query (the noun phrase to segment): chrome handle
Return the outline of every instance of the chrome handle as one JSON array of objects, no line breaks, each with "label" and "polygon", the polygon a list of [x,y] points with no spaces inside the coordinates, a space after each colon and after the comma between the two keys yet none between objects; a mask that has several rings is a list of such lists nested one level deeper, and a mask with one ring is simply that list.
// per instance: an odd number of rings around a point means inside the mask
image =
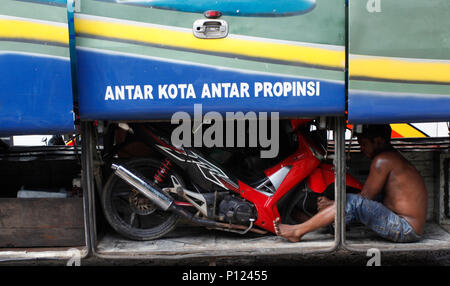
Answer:
[{"label": "chrome handle", "polygon": [[211,19],[199,19],[194,22],[193,27],[193,33],[195,37],[202,39],[217,39],[226,37],[228,34],[228,26],[227,22],[223,20]]}]

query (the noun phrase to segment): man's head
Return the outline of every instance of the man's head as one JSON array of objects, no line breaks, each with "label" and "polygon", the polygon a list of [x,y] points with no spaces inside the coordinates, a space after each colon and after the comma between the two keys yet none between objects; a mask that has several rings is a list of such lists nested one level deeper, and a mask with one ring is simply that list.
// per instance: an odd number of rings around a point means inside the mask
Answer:
[{"label": "man's head", "polygon": [[392,130],[389,124],[381,124],[377,125],[363,125],[362,133],[358,133],[357,136],[361,151],[369,158],[371,159],[376,156],[379,152],[384,150],[390,146],[390,142],[391,134]]}]

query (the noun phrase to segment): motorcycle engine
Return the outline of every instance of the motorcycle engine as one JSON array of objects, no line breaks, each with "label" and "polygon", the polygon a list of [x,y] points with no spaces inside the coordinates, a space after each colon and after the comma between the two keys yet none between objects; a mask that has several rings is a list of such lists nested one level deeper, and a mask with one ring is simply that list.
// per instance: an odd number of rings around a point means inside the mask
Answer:
[{"label": "motorcycle engine", "polygon": [[243,224],[248,224],[251,219],[256,219],[255,214],[255,210],[252,204],[244,200],[245,199],[236,198],[228,194],[219,204],[219,216],[222,217],[226,221],[230,223]]}]

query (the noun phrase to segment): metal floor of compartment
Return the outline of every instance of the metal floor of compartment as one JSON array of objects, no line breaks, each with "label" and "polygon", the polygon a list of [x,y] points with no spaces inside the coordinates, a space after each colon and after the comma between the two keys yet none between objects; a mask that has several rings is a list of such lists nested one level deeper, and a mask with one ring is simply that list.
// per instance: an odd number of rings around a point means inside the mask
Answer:
[{"label": "metal floor of compartment", "polygon": [[413,250],[422,251],[428,251],[450,249],[450,225],[443,226],[432,222],[427,222],[422,238],[420,241],[412,243],[395,243],[379,238],[375,233],[363,226],[358,226],[351,229],[351,231],[347,231],[346,240],[346,245],[352,249],[364,251],[371,248],[376,248],[382,251],[408,251]]},{"label": "metal floor of compartment", "polygon": [[204,228],[188,226],[177,229],[165,237],[160,239],[149,241],[135,241],[129,240],[113,232],[109,232],[99,239],[97,246],[96,251],[100,256],[107,256],[130,257],[141,258],[143,256],[156,259],[170,259],[200,257],[225,257],[257,255],[285,254],[318,252],[333,248],[335,244],[334,240],[334,236],[321,230],[310,233],[304,236],[302,243],[291,243],[284,239],[271,234],[261,235],[250,233],[244,235],[214,230],[208,230]]},{"label": "metal floor of compartment", "polygon": [[[171,259],[203,257],[221,257],[279,255],[305,254],[323,252],[333,249],[335,243],[334,236],[324,229],[309,233],[304,236],[301,242],[291,243],[284,239],[271,234],[261,235],[250,234],[242,235],[220,231],[208,230],[200,227],[186,226],[175,230],[164,238],[150,241],[137,241],[129,240],[111,231],[99,237],[95,252],[101,257],[108,258],[138,258],[161,259]],[[381,251],[418,251],[450,249],[450,226],[443,227],[435,223],[429,222],[425,228],[423,239],[415,243],[393,243],[379,238],[370,230],[362,226],[353,227],[346,232],[346,245],[355,251],[365,251],[370,248],[377,248]]]}]

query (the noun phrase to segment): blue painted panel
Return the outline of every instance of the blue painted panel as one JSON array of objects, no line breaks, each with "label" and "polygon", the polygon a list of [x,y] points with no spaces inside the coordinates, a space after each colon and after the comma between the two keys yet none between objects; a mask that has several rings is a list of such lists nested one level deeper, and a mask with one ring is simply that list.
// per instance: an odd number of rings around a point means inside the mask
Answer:
[{"label": "blue painted panel", "polygon": [[349,122],[354,124],[373,123],[392,123],[415,122],[433,122],[445,120],[450,120],[449,114],[450,110],[450,95],[416,94],[390,93],[363,91],[349,91]]},{"label": "blue painted panel", "polygon": [[53,134],[73,131],[73,104],[70,73],[70,63],[68,59],[31,54],[7,52],[0,55],[0,135],[39,134]]},{"label": "blue painted panel", "polygon": [[[203,111],[232,112],[242,111],[267,112],[277,111],[283,116],[343,115],[345,110],[345,89],[344,82],[322,80],[258,73],[171,61],[156,58],[135,56],[126,54],[110,53],[84,48],[77,48],[77,76],[79,84],[79,102],[80,118],[85,119],[119,120],[148,119],[170,119],[173,113],[180,111],[193,112],[193,104],[203,104]],[[212,94],[212,85],[220,83],[235,83],[243,97],[235,96],[226,98],[223,89],[222,98],[202,97],[206,85]],[[294,96],[293,92],[287,92],[291,83],[295,83],[296,95],[300,94],[296,87],[309,84],[318,88],[306,95]],[[255,86],[265,83],[278,87],[273,90],[273,97],[265,97],[262,91],[255,97]],[[173,99],[165,95],[170,93],[170,83],[175,86],[186,84],[184,88],[177,89],[177,96]],[[151,86],[153,99],[144,95],[146,86]],[[190,85],[196,98],[187,96]],[[247,95],[241,88],[241,84],[248,85]],[[280,94],[280,89],[283,84],[287,85],[279,97],[275,93]],[[165,92],[160,92],[158,85],[162,88]],[[232,87],[227,91],[232,95]],[[184,89],[184,99],[180,90]],[[139,89],[140,93],[134,93]]]},{"label": "blue painted panel", "polygon": [[134,5],[140,5],[150,7],[161,8],[181,11],[185,12],[202,13],[208,10],[215,10],[219,11],[224,15],[241,16],[265,16],[278,16],[305,13],[313,9],[316,4],[316,0],[280,0],[276,1],[270,0],[232,0],[222,1],[200,0],[129,0],[98,0],[100,1],[120,3],[126,3]]}]

